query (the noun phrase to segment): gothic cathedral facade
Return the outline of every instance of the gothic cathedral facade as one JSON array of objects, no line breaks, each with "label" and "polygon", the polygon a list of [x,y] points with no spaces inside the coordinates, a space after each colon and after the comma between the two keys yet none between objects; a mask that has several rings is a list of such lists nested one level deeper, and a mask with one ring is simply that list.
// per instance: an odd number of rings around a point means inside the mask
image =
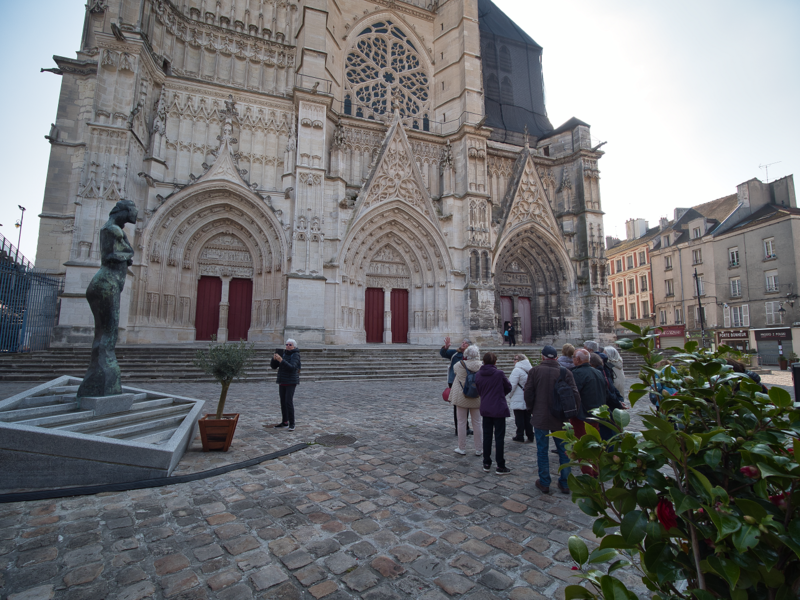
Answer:
[{"label": "gothic cathedral facade", "polygon": [[504,321],[515,321],[521,341],[541,344],[611,338],[612,327],[599,186],[599,147],[592,144],[589,126],[575,118],[554,129],[545,112],[540,47],[488,0],[89,0],[80,50],[75,58],[56,57],[53,72],[63,77],[56,122],[47,137],[52,147],[35,266],[65,278],[54,344],[90,343],[94,326],[84,291],[99,266],[98,231],[119,198],[134,200],[140,212],[131,241],[136,252],[122,299],[119,342],[131,344],[245,339],[273,344],[291,336],[301,343],[340,344],[381,343],[440,344],[443,336],[466,336],[485,344],[501,342]]}]

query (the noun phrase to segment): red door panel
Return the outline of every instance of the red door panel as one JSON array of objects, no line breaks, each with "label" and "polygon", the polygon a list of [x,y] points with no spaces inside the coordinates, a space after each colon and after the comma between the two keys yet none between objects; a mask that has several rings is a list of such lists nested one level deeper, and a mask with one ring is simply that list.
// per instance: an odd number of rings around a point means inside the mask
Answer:
[{"label": "red door panel", "polygon": [[390,301],[392,317],[391,318],[392,343],[408,343],[408,291],[404,289],[392,289],[391,294]]},{"label": "red door panel", "polygon": [[235,278],[230,281],[229,294],[228,333],[228,341],[234,341],[247,340],[248,336],[248,332],[251,322],[251,318],[253,287],[252,279]]},{"label": "red door panel", "polygon": [[219,306],[221,301],[222,287],[222,281],[219,277],[202,276],[198,282],[197,301],[195,318],[196,340],[201,341],[210,341],[212,335],[216,335],[219,327]]},{"label": "red door panel", "polygon": [[518,299],[519,303],[519,314],[521,323],[522,337],[522,343],[531,343],[532,339],[531,314],[531,303],[530,298],[525,297],[521,297]]},{"label": "red door panel", "polygon": [[383,343],[384,323],[383,324],[384,302],[384,292],[382,288],[367,288],[365,299],[365,321],[364,325],[366,333],[366,343]]},{"label": "red door panel", "polygon": [[501,318],[500,329],[501,335],[504,330],[503,326],[506,321],[513,322],[513,303],[511,297],[501,296],[500,299]]}]

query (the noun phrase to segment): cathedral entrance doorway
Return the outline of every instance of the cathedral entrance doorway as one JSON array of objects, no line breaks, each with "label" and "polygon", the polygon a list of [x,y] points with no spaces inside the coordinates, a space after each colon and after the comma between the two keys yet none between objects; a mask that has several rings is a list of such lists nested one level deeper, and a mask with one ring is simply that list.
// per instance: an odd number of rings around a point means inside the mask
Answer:
[{"label": "cathedral entrance doorway", "polygon": [[[513,301],[511,297],[505,296],[500,296],[500,309],[501,315],[500,332],[503,333],[504,329],[505,322],[513,322]],[[506,341],[505,339],[502,341]]]},{"label": "cathedral entrance doorway", "polygon": [[365,316],[364,325],[366,333],[366,343],[383,343],[384,323],[384,292],[382,288],[367,288],[365,302]]},{"label": "cathedral entrance doorway", "polygon": [[201,276],[198,283],[195,327],[196,333],[194,338],[198,341],[209,341],[217,334],[219,327],[219,311],[222,294],[222,282],[221,278],[208,276]]},{"label": "cathedral entrance doorway", "polygon": [[408,290],[404,289],[392,289],[390,298],[391,312],[391,325],[392,343],[408,343],[408,323],[409,319],[408,298]]},{"label": "cathedral entrance doorway", "polygon": [[233,278],[230,282],[229,290],[228,341],[234,341],[247,340],[251,322],[252,301],[253,293],[253,282],[251,279]]}]

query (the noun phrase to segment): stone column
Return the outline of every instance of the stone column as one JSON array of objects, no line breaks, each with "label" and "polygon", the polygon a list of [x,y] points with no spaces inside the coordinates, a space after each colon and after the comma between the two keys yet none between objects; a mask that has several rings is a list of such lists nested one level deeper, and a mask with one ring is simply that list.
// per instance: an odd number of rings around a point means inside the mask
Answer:
[{"label": "stone column", "polygon": [[384,344],[392,344],[391,319],[392,315],[391,310],[391,288],[384,288]]},{"label": "stone column", "polygon": [[222,279],[222,287],[219,317],[219,326],[217,334],[217,341],[224,344],[227,340],[228,330],[229,294],[229,287],[231,279],[231,275],[224,275],[220,278]]},{"label": "stone column", "polygon": [[517,343],[521,343],[522,339],[521,322],[518,310],[519,310],[519,295],[512,295],[512,322],[514,327],[515,333],[515,338]]}]

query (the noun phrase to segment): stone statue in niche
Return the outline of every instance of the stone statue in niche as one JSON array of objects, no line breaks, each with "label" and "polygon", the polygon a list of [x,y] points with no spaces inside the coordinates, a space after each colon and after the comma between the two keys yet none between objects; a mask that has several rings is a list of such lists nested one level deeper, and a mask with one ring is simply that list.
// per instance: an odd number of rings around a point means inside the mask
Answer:
[{"label": "stone statue in niche", "polygon": [[129,200],[120,200],[111,211],[107,223],[101,228],[100,235],[101,267],[88,286],[86,293],[95,321],[95,334],[92,346],[91,362],[77,393],[78,398],[115,396],[121,394],[120,370],[115,353],[115,347],[117,342],[120,312],[120,298],[124,286],[128,268],[133,262],[134,251],[123,230],[126,223],[136,224],[138,212],[135,203]]}]

